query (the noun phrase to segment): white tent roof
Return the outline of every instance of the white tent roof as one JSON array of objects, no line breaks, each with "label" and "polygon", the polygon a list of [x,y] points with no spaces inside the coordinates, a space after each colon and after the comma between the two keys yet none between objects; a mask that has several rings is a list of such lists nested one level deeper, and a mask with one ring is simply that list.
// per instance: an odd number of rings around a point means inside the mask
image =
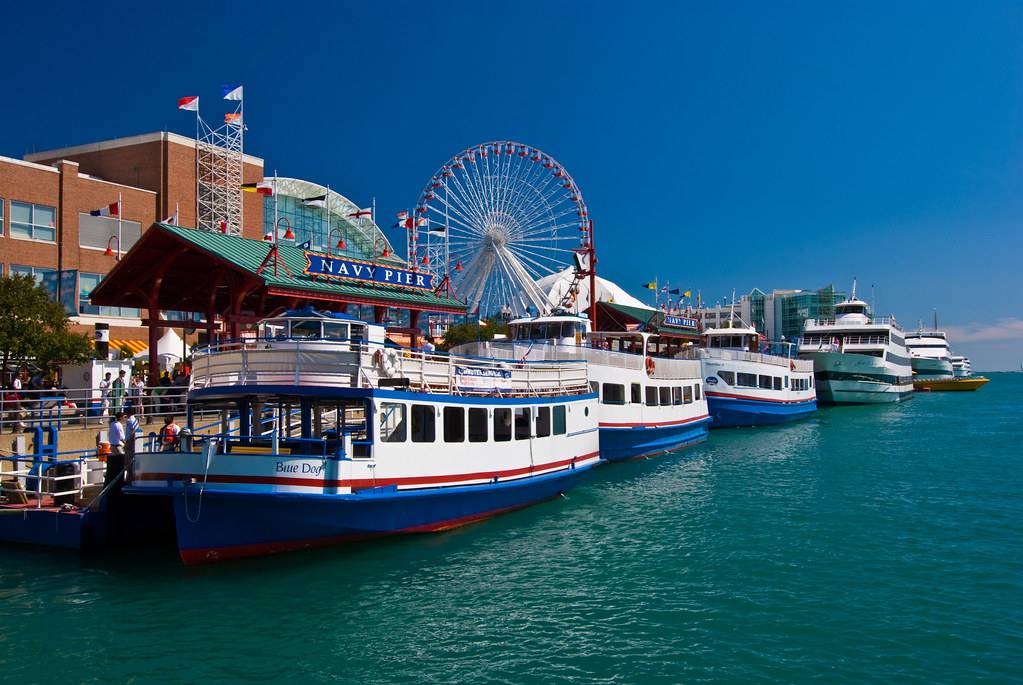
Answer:
[{"label": "white tent roof", "polygon": [[[552,307],[558,306],[573,283],[574,271],[571,267],[560,272],[549,275],[536,281],[537,285],[545,292]],[[623,288],[614,283],[598,276],[596,280],[597,301],[610,302],[650,310],[654,309],[627,293]],[[583,278],[579,285],[579,291],[573,311],[584,312],[589,306],[590,301],[589,288],[589,278]]]},{"label": "white tent roof", "polygon": [[[167,328],[157,344],[157,354],[160,356],[170,356],[178,359],[182,358],[183,345],[182,340],[173,329]],[[145,349],[134,356],[137,358],[149,359],[149,350]]]}]

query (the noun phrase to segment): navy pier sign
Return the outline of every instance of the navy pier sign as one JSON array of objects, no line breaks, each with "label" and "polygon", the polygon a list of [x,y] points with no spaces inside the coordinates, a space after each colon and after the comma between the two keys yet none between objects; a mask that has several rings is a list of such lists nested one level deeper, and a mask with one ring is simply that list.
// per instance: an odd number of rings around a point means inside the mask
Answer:
[{"label": "navy pier sign", "polygon": [[696,319],[682,317],[669,315],[665,315],[664,320],[664,324],[670,326],[682,328],[690,328],[695,329],[698,327],[698,323]]},{"label": "navy pier sign", "polygon": [[434,287],[432,274],[416,272],[390,266],[333,257],[326,255],[304,251],[307,262],[304,274],[407,287],[431,291]]}]

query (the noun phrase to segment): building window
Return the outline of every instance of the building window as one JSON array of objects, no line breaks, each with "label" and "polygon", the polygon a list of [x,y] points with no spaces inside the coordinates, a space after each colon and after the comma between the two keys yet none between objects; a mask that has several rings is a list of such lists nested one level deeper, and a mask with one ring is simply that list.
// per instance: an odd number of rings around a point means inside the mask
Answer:
[{"label": "building window", "polygon": [[[117,249],[116,241],[111,242],[111,238],[118,236],[118,219],[113,217],[93,216],[88,213],[79,213],[79,243],[81,247],[105,250],[109,244],[113,250]],[[139,239],[141,235],[141,223],[121,219],[120,224],[120,249],[121,253],[127,252]]]},{"label": "building window", "polygon": [[10,275],[13,276],[17,275],[30,276],[34,279],[37,285],[41,285],[45,287],[49,293],[51,300],[57,301],[57,271],[53,269],[10,264]]},{"label": "building window", "polygon": [[465,438],[465,419],[464,408],[460,407],[444,407],[443,412],[443,419],[444,441],[459,443],[464,442]]},{"label": "building window", "polygon": [[[0,236],[4,235],[5,201],[0,197]],[[0,268],[0,276],[2,276],[2,268]]]},{"label": "building window", "polygon": [[56,215],[55,208],[43,205],[30,204],[11,200],[11,237],[51,242],[56,242]]},{"label": "building window", "polygon": [[395,443],[404,443],[406,439],[406,405],[399,403],[385,403],[380,404],[379,421],[379,429],[380,442]]},{"label": "building window", "polygon": [[78,288],[78,312],[83,315],[132,318],[139,318],[140,312],[139,308],[101,306],[93,305],[90,301],[91,293],[99,284],[104,276],[100,274],[80,272]]}]

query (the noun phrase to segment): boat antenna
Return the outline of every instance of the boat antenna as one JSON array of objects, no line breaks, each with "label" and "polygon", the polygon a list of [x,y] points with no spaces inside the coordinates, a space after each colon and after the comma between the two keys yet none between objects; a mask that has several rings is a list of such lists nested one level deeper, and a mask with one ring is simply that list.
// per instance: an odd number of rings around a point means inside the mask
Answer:
[{"label": "boat antenna", "polygon": [[875,293],[875,288],[874,284],[871,284],[871,308],[874,313],[874,316],[877,316],[876,298]]},{"label": "boat antenna", "polygon": [[934,308],[933,313],[934,328],[933,330],[937,332],[939,330],[938,325],[938,317],[937,313],[936,308]]},{"label": "boat antenna", "polygon": [[857,280],[854,276],[854,279],[852,289],[851,300],[855,300],[856,298]]},{"label": "boat antenna", "polygon": [[729,328],[734,328],[734,317],[735,295],[735,290],[733,287],[733,290],[730,307],[729,318]]}]

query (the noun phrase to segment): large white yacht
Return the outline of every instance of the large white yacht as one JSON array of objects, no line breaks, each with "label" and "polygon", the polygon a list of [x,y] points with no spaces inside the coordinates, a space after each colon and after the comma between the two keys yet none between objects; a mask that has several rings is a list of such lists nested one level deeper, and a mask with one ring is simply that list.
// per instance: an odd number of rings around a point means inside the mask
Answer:
[{"label": "large white yacht", "polygon": [[850,300],[835,305],[836,316],[834,320],[807,319],[799,349],[799,357],[813,360],[816,380],[818,401],[824,403],[875,403],[896,402],[913,397],[912,368],[903,333],[893,318],[873,318],[866,302],[856,298],[854,283],[852,296]]},{"label": "large white yacht", "polygon": [[950,359],[953,370],[953,374],[955,378],[969,378],[972,374],[972,369],[970,359],[962,355],[952,355]]},{"label": "large white yacht", "polygon": [[953,377],[953,363],[945,332],[935,330],[919,330],[907,333],[905,337],[906,345],[910,353],[913,375],[917,380],[934,380],[947,379]]}]

